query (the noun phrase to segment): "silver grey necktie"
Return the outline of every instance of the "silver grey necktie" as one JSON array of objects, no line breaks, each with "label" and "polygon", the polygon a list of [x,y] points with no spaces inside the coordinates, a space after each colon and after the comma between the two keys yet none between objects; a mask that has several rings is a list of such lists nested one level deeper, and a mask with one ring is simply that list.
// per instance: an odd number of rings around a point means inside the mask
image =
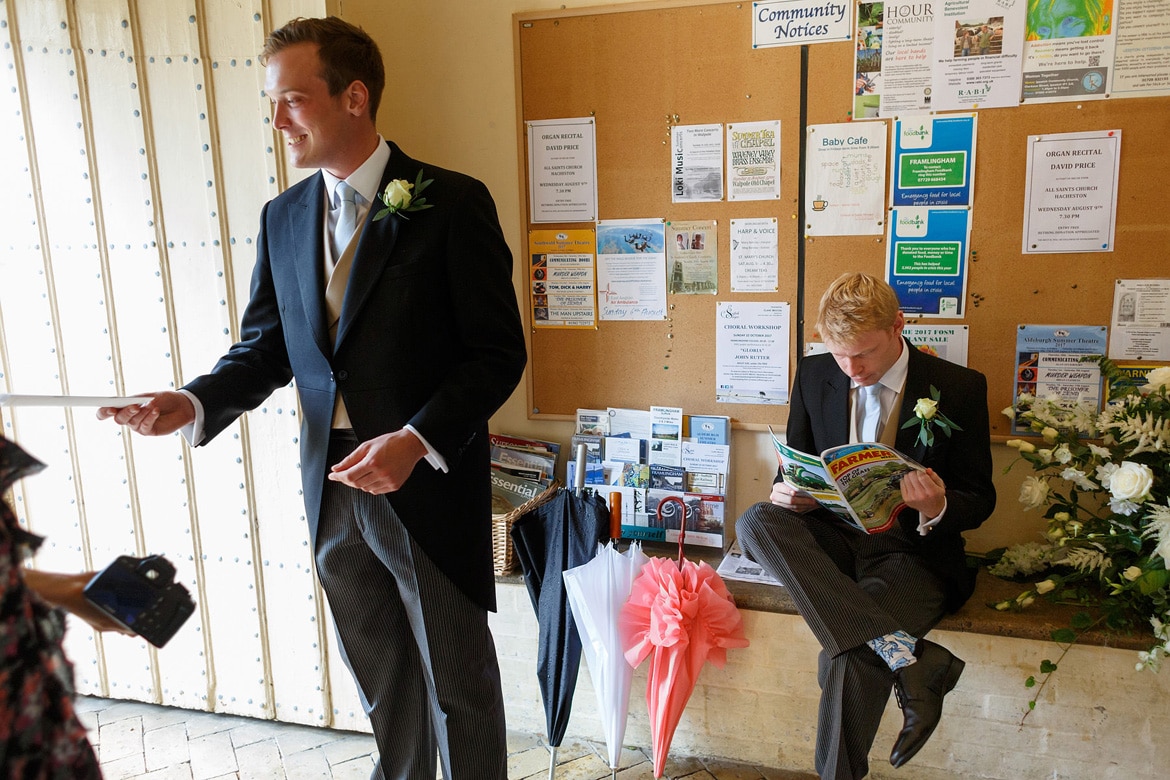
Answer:
[{"label": "silver grey necktie", "polygon": [[338,260],[347,247],[356,227],[357,217],[356,191],[343,180],[336,185],[336,197],[338,202],[339,212],[333,234],[334,262]]},{"label": "silver grey necktie", "polygon": [[860,387],[864,400],[864,415],[860,437],[863,442],[874,442],[878,439],[881,414],[881,386],[879,382],[872,385]]}]

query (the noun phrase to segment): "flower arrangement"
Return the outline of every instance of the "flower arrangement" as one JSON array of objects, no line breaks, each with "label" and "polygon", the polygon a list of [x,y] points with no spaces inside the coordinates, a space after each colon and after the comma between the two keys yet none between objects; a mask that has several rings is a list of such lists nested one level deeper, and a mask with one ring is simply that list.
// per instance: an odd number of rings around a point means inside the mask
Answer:
[{"label": "flower arrangement", "polygon": [[[1136,669],[1158,670],[1164,657],[1170,656],[1170,366],[1148,372],[1145,385],[1139,387],[1107,358],[1095,356],[1110,390],[1102,412],[1091,405],[1023,394],[1004,413],[1042,437],[1044,447],[1019,439],[1008,442],[1035,471],[1022,482],[1019,499],[1026,509],[1044,508],[1047,525],[1046,541],[1010,547],[988,571],[1001,577],[1048,575],[1014,599],[991,605],[1000,610],[1026,609],[1038,597],[1087,607],[1074,615],[1070,627],[1054,631],[1052,637],[1064,650],[1056,662],[1044,660],[1039,667],[1043,678],[1037,696],[1072,645],[1085,631],[1099,627],[1117,631],[1132,631],[1149,623],[1153,629],[1150,649],[1139,653]],[[1034,675],[1024,683],[1031,688],[1037,684]]]},{"label": "flower arrangement", "polygon": [[412,212],[432,208],[433,204],[426,203],[426,197],[420,197],[421,193],[432,183],[433,179],[423,180],[423,172],[421,168],[413,184],[403,179],[394,179],[389,182],[379,197],[385,206],[374,216],[373,220],[377,221],[389,215],[401,214],[405,220],[405,212]]},{"label": "flower arrangement", "polygon": [[918,398],[914,409],[915,417],[909,419],[900,427],[904,429],[919,425],[918,440],[926,446],[932,446],[934,442],[934,428],[937,427],[949,438],[953,430],[962,430],[962,428],[947,418],[938,408],[941,395],[939,390],[935,386],[930,385],[930,398]]}]

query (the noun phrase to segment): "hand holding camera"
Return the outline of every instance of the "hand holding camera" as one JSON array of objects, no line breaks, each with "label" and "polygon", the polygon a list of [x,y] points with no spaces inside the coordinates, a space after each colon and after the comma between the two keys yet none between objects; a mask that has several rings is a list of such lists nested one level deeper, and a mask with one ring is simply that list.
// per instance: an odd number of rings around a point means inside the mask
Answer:
[{"label": "hand holding camera", "polygon": [[84,589],[85,598],[131,632],[140,636],[158,648],[164,646],[194,611],[195,604],[183,584],[174,582],[175,567],[162,555],[154,555],[143,558],[121,556],[92,578]]}]

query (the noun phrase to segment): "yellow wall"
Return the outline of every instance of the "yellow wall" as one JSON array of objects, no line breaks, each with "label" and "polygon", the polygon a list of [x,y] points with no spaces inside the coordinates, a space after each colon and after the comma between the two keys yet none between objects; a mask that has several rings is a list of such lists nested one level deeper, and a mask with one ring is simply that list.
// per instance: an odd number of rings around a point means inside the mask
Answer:
[{"label": "yellow wall", "polygon": [[[488,0],[216,0],[151,2],[118,0],[4,0],[0,7],[0,119],[0,212],[6,216],[0,258],[0,393],[105,395],[132,393],[180,384],[207,370],[236,337],[253,261],[260,206],[303,173],[289,168],[270,125],[257,54],[266,32],[297,15],[312,16],[329,8],[371,31],[387,59],[388,85],[380,129],[418,158],[470,173],[485,181],[494,194],[508,241],[519,257],[522,249],[512,13],[563,8],[555,2]],[[348,674],[336,655],[329,617],[313,575],[298,482],[296,391],[286,386],[210,443],[194,452],[177,437],[131,437],[84,409],[0,409],[0,429],[49,464],[45,472],[21,483],[12,495],[19,517],[48,540],[37,554],[37,566],[58,572],[99,568],[120,554],[167,553],[200,607],[190,623],[160,652],[136,637],[100,636],[74,621],[67,638],[81,692],[313,724],[363,729],[365,720]],[[733,506],[740,510],[766,495],[776,466],[764,435],[736,430],[733,445]],[[529,420],[523,384],[492,422],[495,430],[568,442],[571,423]],[[1013,484],[1002,489],[1000,513],[972,538],[976,550],[1027,538],[1038,519],[1020,525]]]}]

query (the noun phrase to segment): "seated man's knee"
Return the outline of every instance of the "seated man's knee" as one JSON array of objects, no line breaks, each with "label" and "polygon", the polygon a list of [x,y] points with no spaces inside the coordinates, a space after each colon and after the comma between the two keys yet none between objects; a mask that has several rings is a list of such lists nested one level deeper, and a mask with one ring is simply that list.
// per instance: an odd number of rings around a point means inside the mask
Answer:
[{"label": "seated man's knee", "polygon": [[770,503],[760,502],[751,506],[737,519],[735,527],[737,537],[745,549],[761,538],[763,530],[770,521],[769,516],[775,514],[771,511],[774,507]]}]

